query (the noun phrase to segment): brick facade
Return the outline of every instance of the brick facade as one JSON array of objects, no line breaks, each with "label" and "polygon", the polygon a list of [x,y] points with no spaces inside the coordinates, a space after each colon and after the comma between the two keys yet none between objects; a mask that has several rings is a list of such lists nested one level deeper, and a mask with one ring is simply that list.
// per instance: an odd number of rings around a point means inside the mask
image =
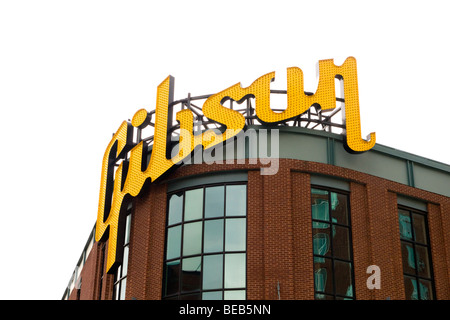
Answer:
[{"label": "brick facade", "polygon": [[[355,289],[356,299],[398,300],[405,299],[397,206],[397,195],[414,197],[428,204],[428,223],[431,247],[436,299],[450,299],[450,198],[356,171],[326,164],[281,158],[277,175],[260,175],[259,165],[237,164],[192,165],[180,168],[146,189],[135,199],[132,218],[126,299],[161,300],[164,254],[167,182],[173,179],[211,173],[239,170],[248,171],[247,256],[247,299],[278,299],[278,284],[281,299],[314,299],[313,261],[310,180],[311,175],[325,175],[349,182]],[[98,299],[100,285],[101,243],[96,243],[83,269],[80,299]],[[369,290],[366,285],[368,275],[365,270],[371,265],[378,265],[381,270],[381,290]],[[113,276],[108,274],[102,283],[102,299],[112,299]],[[76,299],[77,289],[71,295],[71,299]]]}]

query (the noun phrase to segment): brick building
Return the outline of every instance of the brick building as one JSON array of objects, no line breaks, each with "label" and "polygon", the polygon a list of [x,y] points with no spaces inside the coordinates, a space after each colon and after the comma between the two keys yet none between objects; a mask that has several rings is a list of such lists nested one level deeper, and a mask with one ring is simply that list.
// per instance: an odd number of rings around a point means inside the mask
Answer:
[{"label": "brick building", "polygon": [[[240,162],[183,165],[147,187],[128,205],[122,264],[111,274],[104,273],[107,243],[95,242],[92,232],[62,299],[129,299],[148,300],[171,299],[312,299],[402,300],[407,299],[450,299],[450,166],[377,144],[371,150],[361,154],[349,154],[344,149],[344,136],[329,132],[291,127],[276,127],[279,131],[279,160],[276,174],[262,174],[263,158],[258,155],[258,161],[252,161],[248,145]],[[370,286],[371,276],[379,280],[379,287]],[[262,126],[253,126],[258,133]],[[371,265],[379,272],[372,273]]]}]

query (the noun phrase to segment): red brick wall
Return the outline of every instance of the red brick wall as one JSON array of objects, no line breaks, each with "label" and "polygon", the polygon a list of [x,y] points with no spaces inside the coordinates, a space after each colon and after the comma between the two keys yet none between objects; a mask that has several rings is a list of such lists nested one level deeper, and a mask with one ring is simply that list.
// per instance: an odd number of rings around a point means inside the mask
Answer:
[{"label": "red brick wall", "polygon": [[[79,277],[82,279],[80,288],[73,289],[68,300],[98,300],[100,295],[102,300],[112,300],[113,286],[114,277],[113,275],[105,274],[105,263],[102,270],[102,248],[105,244],[105,251],[107,247],[107,244],[95,242],[84,264]],[[104,276],[102,281],[102,275]]]},{"label": "red brick wall", "polygon": [[[255,230],[255,232],[247,232],[247,295],[250,296],[264,296],[265,288],[264,247],[260,244],[264,243],[264,215],[260,213],[264,212],[263,204],[263,190],[262,186],[263,182],[262,176],[256,171],[248,171],[248,192],[247,227],[248,230]],[[250,261],[259,261],[259,263],[248,263]]]},{"label": "red brick wall", "polygon": [[314,299],[314,281],[312,268],[313,266],[312,227],[311,210],[311,199],[310,176],[306,173],[291,171],[291,190],[292,198],[291,202],[292,212],[292,218],[293,244],[292,248],[293,254],[293,264],[294,280],[293,287],[294,293],[293,298],[281,296],[284,299],[288,298],[293,299]]},{"label": "red brick wall", "polygon": [[81,273],[82,282],[80,294],[80,300],[94,300],[98,298],[99,278],[100,272],[99,268],[100,260],[100,251],[98,245],[94,245],[89,255],[86,260]]},{"label": "red brick wall", "polygon": [[[277,284],[279,283],[281,299],[314,299],[312,235],[310,189],[310,174],[321,174],[347,180],[350,186],[351,223],[354,263],[356,299],[404,299],[403,276],[400,247],[397,205],[397,194],[418,198],[428,203],[428,217],[436,295],[438,299],[450,299],[450,198],[428,192],[359,172],[335,166],[297,160],[280,159],[280,169],[276,175],[261,176],[258,165],[240,164],[193,165],[180,168],[166,177],[166,180],[154,184],[135,199],[135,207],[132,219],[127,287],[127,299],[161,299],[165,229],[167,180],[193,175],[233,170],[248,170],[248,225],[247,248],[247,299],[278,299]],[[366,281],[369,275],[365,271],[369,265],[378,265],[381,270],[381,290],[367,290]],[[92,276],[97,269],[91,267],[85,271]],[[111,279],[103,290],[112,290]],[[83,297],[89,298],[89,294],[84,295],[84,286],[81,292]],[[105,292],[103,296],[108,299],[112,295]]]}]

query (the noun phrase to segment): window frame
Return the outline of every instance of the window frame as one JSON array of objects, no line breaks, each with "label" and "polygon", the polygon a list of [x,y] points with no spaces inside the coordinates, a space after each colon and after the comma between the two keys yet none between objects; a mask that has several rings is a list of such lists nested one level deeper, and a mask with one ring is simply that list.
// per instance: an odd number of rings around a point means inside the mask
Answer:
[{"label": "window frame", "polygon": [[[199,295],[201,300],[203,300],[203,294],[210,292],[221,292],[221,300],[225,300],[225,293],[232,291],[245,291],[245,300],[247,297],[247,273],[248,225],[248,185],[247,181],[231,181],[229,182],[221,182],[198,185],[173,190],[167,193],[166,205],[165,236],[165,241],[163,263],[163,279],[162,292],[161,296],[163,300],[182,299],[186,296],[193,295]],[[245,254],[245,287],[225,288],[225,278],[226,256],[229,254]],[[181,277],[182,260],[191,258],[200,258],[201,264],[200,290],[184,291],[182,289],[182,275]],[[203,289],[204,257],[218,255],[222,256],[222,272],[221,287],[214,289]],[[227,221],[232,219],[245,219],[245,250],[226,251],[226,229]],[[227,216],[226,212],[227,192],[227,186],[233,186],[236,185],[245,186],[245,215]],[[195,254],[183,255],[185,224],[201,222],[202,226],[201,243],[201,249],[199,254]],[[206,217],[205,213],[206,203],[206,188],[224,186],[224,202],[223,215],[215,217]],[[220,251],[205,252],[205,226],[207,221],[223,221],[222,250]],[[185,220],[185,212],[186,192],[197,189],[202,189],[202,214],[200,218],[189,220]],[[168,236],[169,229],[177,226],[181,226],[180,253],[178,257],[167,259]],[[179,265],[180,275],[178,279],[178,292],[171,294],[166,294],[167,270],[167,263],[179,261]],[[176,223],[169,224],[169,219],[170,197],[175,194],[183,194],[181,213],[181,221]]]},{"label": "window frame", "polygon": [[[126,274],[123,274],[123,259],[121,264],[117,268],[116,272],[114,274],[113,291],[112,300],[126,300],[126,285],[128,273],[128,269],[130,250],[131,229],[133,206],[131,202],[127,208],[125,220],[126,222],[125,226],[124,241],[123,245],[121,249],[124,253],[126,249],[128,250],[126,259],[127,265],[127,270]],[[123,288],[125,291],[123,294],[123,299],[121,298]],[[128,234],[128,239],[126,238]],[[125,258],[125,252],[124,254]]]},{"label": "window frame", "polygon": [[[354,263],[353,244],[352,230],[351,213],[351,192],[321,185],[310,184],[310,210],[312,237],[313,260],[312,258],[314,289],[314,300],[323,300],[315,298],[318,295],[322,295],[326,297],[330,297],[334,300],[346,299],[349,300],[356,300],[355,279]],[[343,259],[335,256],[333,246],[333,240],[330,236],[330,248],[331,252],[329,256],[314,254],[314,236],[313,232],[315,223],[326,223],[330,225],[330,231],[332,232],[334,226],[342,227],[348,229],[349,260]],[[315,258],[321,258],[330,260],[333,274],[333,288],[332,293],[316,290],[315,263]],[[350,296],[343,295],[336,293],[335,261],[350,263],[351,269],[351,275],[352,295]],[[328,221],[316,219],[313,218],[312,205],[313,189],[328,191],[328,210],[329,214]],[[347,224],[337,223],[333,222],[332,218],[331,201],[331,193],[335,193],[346,196],[347,200]]]},{"label": "window frame", "polygon": [[[430,236],[428,218],[428,212],[414,208],[399,204],[397,206],[397,222],[399,226],[399,231],[400,249],[403,243],[407,243],[412,245],[414,254],[415,272],[414,274],[410,273],[405,273],[403,262],[403,252],[401,252],[403,283],[405,283],[405,277],[414,278],[417,284],[420,284],[420,280],[430,281],[431,285],[433,298],[430,300],[436,300],[436,291],[434,275],[432,254]],[[424,276],[419,275],[418,264],[418,257],[416,247],[418,246],[424,248],[427,250],[430,278],[422,277]],[[400,210],[408,212],[410,220],[411,226],[412,240],[410,240],[403,238],[400,232],[400,224],[399,220]],[[421,243],[416,240],[413,215],[417,215],[422,216],[423,220],[425,224],[425,229],[426,235],[425,234],[426,244]],[[420,285],[418,285],[416,289],[417,289],[417,300],[424,300],[421,298]],[[405,298],[409,300],[406,296],[406,289],[404,286]]]}]

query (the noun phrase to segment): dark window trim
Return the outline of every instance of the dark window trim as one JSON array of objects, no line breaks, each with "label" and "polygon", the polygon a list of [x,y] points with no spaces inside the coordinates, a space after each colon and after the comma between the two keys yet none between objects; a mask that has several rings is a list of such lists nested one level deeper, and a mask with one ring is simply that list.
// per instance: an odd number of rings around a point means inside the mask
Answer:
[{"label": "dark window trim", "polygon": [[[123,260],[122,262],[117,268],[114,274],[113,291],[112,299],[117,301],[116,296],[120,299],[123,283],[122,281],[126,279],[128,275],[128,265],[127,268],[127,274],[123,275]],[[127,221],[128,217],[130,217],[129,226],[130,230],[129,235],[130,239],[126,243],[126,236],[127,230],[125,230],[124,239],[124,243],[122,247],[121,248],[122,251],[125,251],[125,248],[128,248],[128,252],[127,263],[129,263],[130,246],[131,232],[131,228],[133,209],[134,207],[131,202],[129,206],[127,209],[126,214],[125,221]],[[118,273],[119,270],[120,271],[120,275],[121,276],[117,277]],[[127,225],[125,225],[125,228],[127,228]],[[126,287],[125,289],[125,295],[126,293]],[[120,290],[117,293],[116,290]]]},{"label": "dark window trim", "polygon": [[[411,228],[413,235],[413,240],[403,239],[399,235],[400,243],[405,242],[413,245],[415,259],[414,261],[416,266],[418,265],[416,250],[416,246],[425,247],[427,250],[428,255],[430,272],[430,278],[426,278],[419,275],[416,267],[415,271],[415,274],[405,273],[403,270],[403,264],[402,266],[403,280],[406,276],[414,278],[419,285],[419,280],[421,279],[432,282],[431,283],[433,298],[433,300],[436,300],[436,292],[434,275],[432,254],[430,236],[429,229],[428,216],[428,212],[414,208],[399,204],[397,206],[397,211],[400,210],[408,211],[411,223]],[[422,215],[424,218],[427,244],[419,243],[415,241],[415,233],[413,223],[413,214]],[[420,287],[418,284],[417,289],[418,300],[422,300],[420,293]],[[403,256],[402,258],[402,265],[403,263]],[[398,218],[398,211],[397,216]]]},{"label": "dark window trim", "polygon": [[[355,278],[354,273],[354,265],[353,244],[351,214],[351,208],[350,204],[351,198],[351,192],[321,185],[310,184],[310,199],[312,199],[312,189],[316,189],[325,191],[329,191],[328,198],[331,192],[338,193],[347,196],[347,225],[332,222],[331,215],[331,201],[328,201],[329,209],[330,214],[328,222],[322,220],[312,219],[312,211],[311,213],[311,228],[313,228],[314,222],[327,223],[333,226],[333,225],[347,228],[349,232],[349,239],[350,255],[349,260],[347,260],[335,257],[332,254],[330,257],[322,256],[314,254],[314,247],[313,250],[313,277],[315,271],[314,258],[318,257],[332,260],[333,282],[333,292],[332,294],[320,291],[316,291],[315,284],[315,277],[314,280],[314,297],[317,294],[321,294],[327,296],[331,296],[335,298],[351,299],[356,300]],[[351,265],[352,296],[348,296],[342,295],[336,293],[336,281],[334,265],[334,261],[338,261],[350,263]],[[333,241],[334,240],[330,239],[330,248],[333,253]],[[311,203],[311,210],[312,210],[312,201]]]}]

